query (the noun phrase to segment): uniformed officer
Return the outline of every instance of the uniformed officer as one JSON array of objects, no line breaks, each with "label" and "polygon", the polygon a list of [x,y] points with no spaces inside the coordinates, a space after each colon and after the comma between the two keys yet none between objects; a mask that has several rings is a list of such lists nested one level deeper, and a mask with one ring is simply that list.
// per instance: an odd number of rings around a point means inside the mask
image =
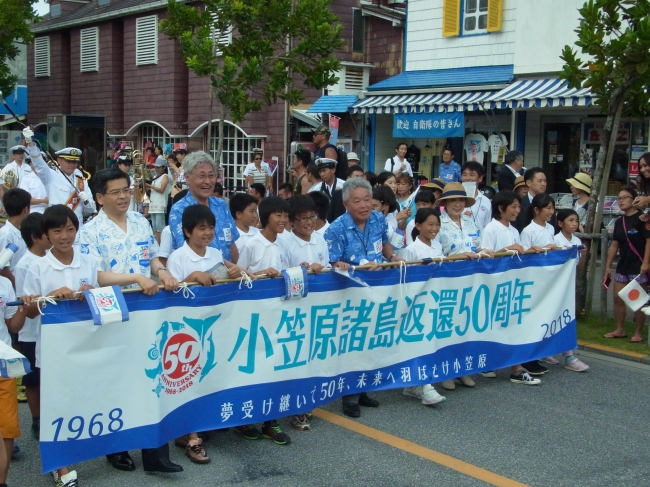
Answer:
[{"label": "uniformed officer", "polygon": [[17,187],[28,191],[32,197],[30,203],[31,211],[38,211],[42,213],[48,202],[46,191],[43,184],[33,170],[25,156],[26,148],[21,145],[16,145],[10,149],[13,155],[13,161],[7,164],[3,169],[0,178],[1,191],[0,192],[0,199],[6,190]]},{"label": "uniformed officer", "polygon": [[59,167],[58,169],[49,168],[42,156],[39,149],[31,140],[33,132],[30,128],[24,128],[23,134],[27,142],[27,151],[33,162],[35,171],[45,186],[49,200],[49,205],[64,204],[74,211],[81,223],[85,214],[89,215],[96,212],[95,203],[90,189],[81,172],[77,166],[82,153],[80,149],[69,147],[55,153]]}]

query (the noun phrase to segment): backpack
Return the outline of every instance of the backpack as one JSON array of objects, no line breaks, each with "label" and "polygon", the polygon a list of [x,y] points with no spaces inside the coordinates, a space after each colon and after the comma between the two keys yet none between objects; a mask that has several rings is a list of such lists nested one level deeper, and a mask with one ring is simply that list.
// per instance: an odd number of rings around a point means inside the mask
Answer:
[{"label": "backpack", "polygon": [[343,150],[337,147],[337,164],[335,173],[336,177],[340,179],[345,181],[347,178],[347,174],[349,165],[348,160],[347,153]]}]

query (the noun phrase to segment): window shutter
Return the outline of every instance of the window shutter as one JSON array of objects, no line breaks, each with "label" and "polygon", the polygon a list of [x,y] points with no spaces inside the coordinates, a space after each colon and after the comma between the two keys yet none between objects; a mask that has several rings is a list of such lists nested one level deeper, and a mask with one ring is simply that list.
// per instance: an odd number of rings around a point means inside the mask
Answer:
[{"label": "window shutter", "polygon": [[42,37],[38,37],[34,39],[34,73],[35,77],[50,77],[50,40],[49,36],[44,36]]},{"label": "window shutter", "polygon": [[454,36],[458,36],[460,33],[461,0],[443,0],[443,18],[442,35],[445,37]]},{"label": "window shutter", "polygon": [[488,0],[487,32],[496,32],[501,31],[502,27],[503,0]]},{"label": "window shutter", "polygon": [[99,71],[99,60],[98,56],[99,46],[99,42],[98,38],[99,30],[98,27],[83,29],[80,32],[80,72],[88,72]]},{"label": "window shutter", "polygon": [[[226,45],[230,45],[232,42],[232,36],[233,30],[230,26],[226,31],[221,33],[216,31],[214,24],[211,28],[211,34],[212,40],[215,45],[215,52],[216,56],[222,56],[222,51],[218,48],[217,44]],[[216,22],[217,18],[217,14],[211,13],[212,20]]]},{"label": "window shutter", "polygon": [[151,16],[143,17],[136,19],[136,65],[158,64],[158,29],[157,14]]},{"label": "window shutter", "polygon": [[364,48],[365,40],[365,24],[363,15],[361,9],[353,9],[353,17],[352,40],[352,51],[362,53],[366,50]]},{"label": "window shutter", "polygon": [[351,90],[360,91],[364,89],[364,73],[363,68],[359,67],[345,66],[345,89]]}]

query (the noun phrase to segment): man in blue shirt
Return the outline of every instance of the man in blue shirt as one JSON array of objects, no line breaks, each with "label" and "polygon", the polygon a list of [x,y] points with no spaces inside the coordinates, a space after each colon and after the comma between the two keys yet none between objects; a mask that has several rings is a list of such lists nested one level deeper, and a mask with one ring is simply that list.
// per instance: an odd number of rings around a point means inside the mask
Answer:
[{"label": "man in blue shirt", "polygon": [[[325,239],[328,244],[331,263],[342,262],[355,265],[374,264],[380,264],[384,258],[388,261],[395,261],[404,260],[396,255],[388,238],[387,227],[384,216],[380,212],[372,210],[372,188],[366,180],[359,178],[353,178],[347,180],[343,186],[342,193],[343,203],[347,211],[333,222],[325,232]],[[343,413],[351,417],[360,417],[360,406],[379,407],[379,402],[373,399],[365,393],[342,396]]]},{"label": "man in blue shirt", "polygon": [[235,263],[238,259],[238,252],[234,242],[239,238],[239,233],[231,214],[225,202],[212,194],[217,177],[217,166],[210,156],[206,152],[198,151],[185,156],[184,167],[185,177],[189,188],[186,196],[172,206],[169,217],[169,225],[172,236],[172,250],[182,247],[185,241],[182,225],[182,218],[183,212],[189,205],[202,204],[208,206],[216,217],[215,236],[210,246],[219,249],[226,260]]},{"label": "man in blue shirt", "polygon": [[443,152],[442,158],[443,160],[439,167],[439,177],[444,180],[447,184],[451,182],[462,182],[461,170],[461,166],[454,161],[454,151],[450,148],[446,148]]}]

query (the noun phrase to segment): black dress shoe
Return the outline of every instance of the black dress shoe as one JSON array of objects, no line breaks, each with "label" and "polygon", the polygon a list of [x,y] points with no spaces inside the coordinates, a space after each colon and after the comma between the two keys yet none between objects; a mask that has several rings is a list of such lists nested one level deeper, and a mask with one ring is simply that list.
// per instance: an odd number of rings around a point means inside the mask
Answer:
[{"label": "black dress shoe", "polygon": [[145,472],[153,472],[174,473],[178,473],[183,471],[183,467],[170,461],[168,458],[159,458],[155,460],[143,463],[143,468]]},{"label": "black dress shoe", "polygon": [[114,468],[119,470],[126,471],[132,471],[136,470],[136,466],[133,460],[130,456],[128,452],[113,453],[115,454],[106,455],[107,459]]},{"label": "black dress shoe", "polygon": [[343,413],[347,416],[356,418],[360,417],[361,413],[360,409],[358,404],[350,403],[343,403]]},{"label": "black dress shoe", "polygon": [[359,404],[360,406],[369,407],[379,407],[380,403],[376,400],[372,398],[366,393],[361,393],[359,397]]}]

